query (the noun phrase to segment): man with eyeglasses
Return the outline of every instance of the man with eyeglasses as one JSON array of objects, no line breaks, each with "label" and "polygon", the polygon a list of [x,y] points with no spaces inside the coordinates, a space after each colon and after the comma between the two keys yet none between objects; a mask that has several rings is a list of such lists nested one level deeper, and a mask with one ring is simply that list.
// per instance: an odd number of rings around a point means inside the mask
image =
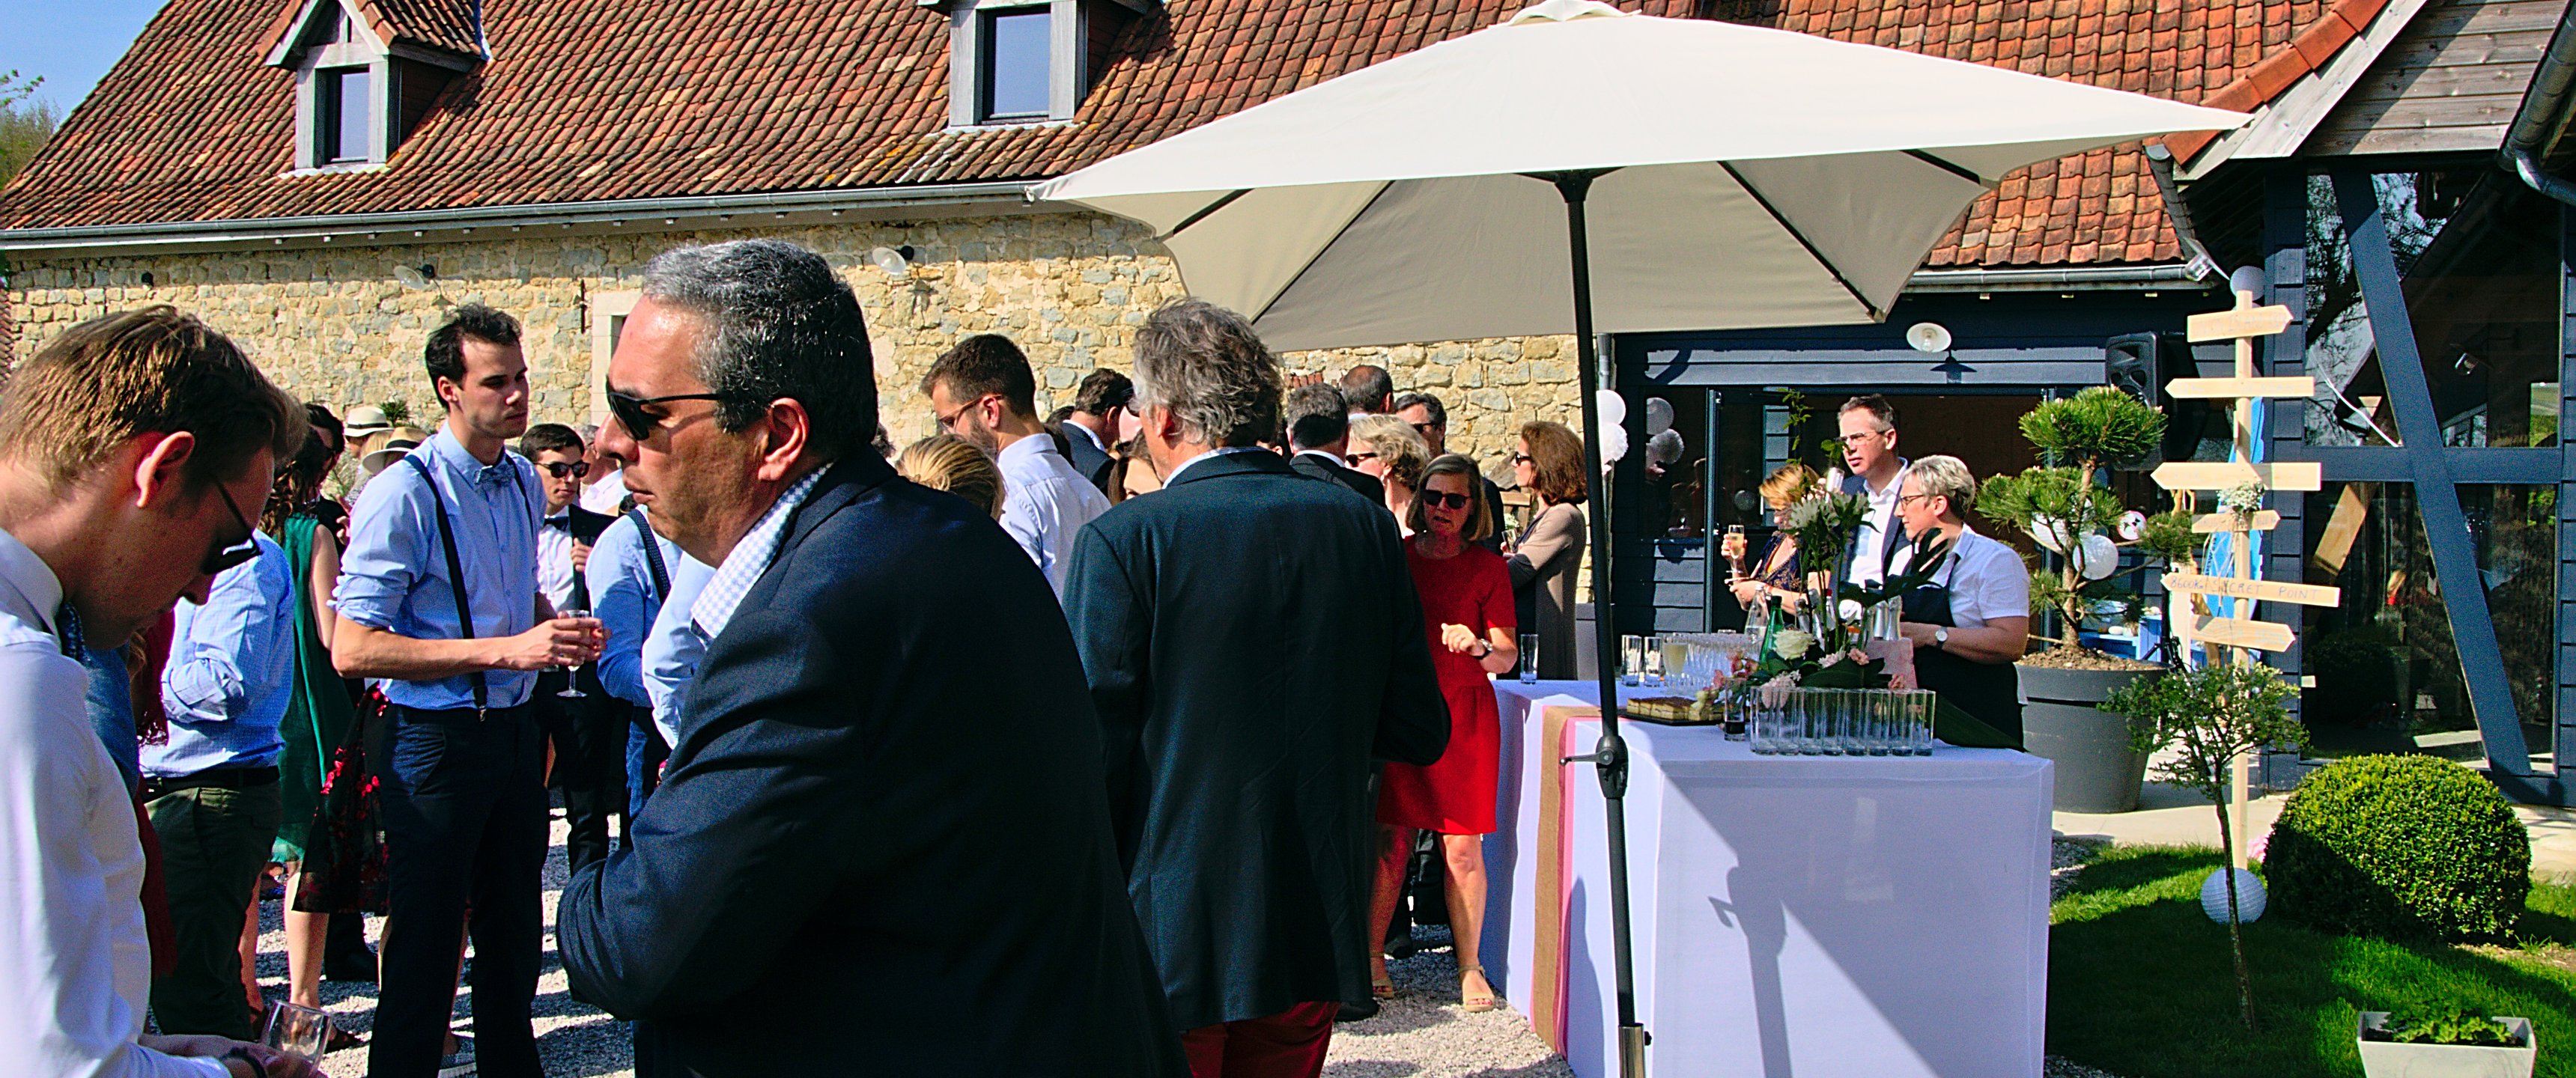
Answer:
[{"label": "man with eyeglasses", "polygon": [[1073,537],[1080,528],[1108,510],[1110,504],[1098,485],[1058,451],[1053,438],[1037,420],[1034,374],[1023,352],[1007,338],[994,333],[968,337],[939,357],[919,385],[942,429],[994,454],[1006,488],[1000,525],[1018,542],[1061,596]]},{"label": "man with eyeglasses", "polygon": [[389,934],[380,956],[381,989],[367,1068],[374,1078],[426,1078],[461,1067],[464,1045],[445,1047],[462,931],[471,933],[475,1071],[500,1078],[541,1075],[530,1015],[542,955],[540,881],[548,842],[543,772],[544,740],[532,706],[538,670],[585,665],[596,657],[600,638],[596,619],[559,617],[539,587],[537,549],[545,498],[534,468],[505,444],[526,430],[530,393],[517,321],[493,308],[469,303],[430,335],[424,353],[425,369],[446,412],[438,431],[367,485],[354,512],[334,603],[343,620],[330,644],[340,674],[372,679],[388,701],[381,798],[388,859]]},{"label": "man with eyeglasses", "polygon": [[[138,810],[119,764],[92,726],[82,698],[88,677],[76,658],[91,645],[123,642],[184,596],[201,609],[182,613],[182,646],[171,662],[182,683],[230,696],[219,661],[184,648],[238,575],[257,576],[276,547],[256,538],[244,507],[265,503],[277,462],[292,456],[310,435],[302,406],[270,384],[228,339],[168,306],[96,318],[60,333],[13,371],[0,415],[0,854],[10,866],[0,888],[0,1075],[303,1077],[312,1071],[301,1061],[237,1037],[145,1034],[151,952],[140,895],[145,867]],[[158,755],[177,760],[260,759],[256,745],[223,743],[182,728]],[[236,978],[219,989],[226,1029],[246,1029],[248,1010]],[[248,898],[248,877],[229,900],[233,947]],[[277,812],[270,782],[262,861]],[[228,820],[221,829],[236,837],[248,827]],[[271,669],[240,674],[279,679]]]},{"label": "man with eyeglasses", "polygon": [[[611,817],[622,813],[623,761],[627,723],[624,709],[611,705],[594,662],[571,670],[553,669],[541,673],[533,699],[555,754],[549,784],[562,793],[569,834],[566,841],[567,862],[575,869],[607,855]],[[581,435],[567,425],[547,423],[530,427],[517,448],[535,466],[546,504],[537,545],[539,589],[556,611],[598,611],[585,577],[593,547],[616,518],[581,506],[583,477],[592,467]],[[562,695],[569,686],[581,695]]]},{"label": "man with eyeglasses", "polygon": [[1838,409],[1837,420],[1845,471],[1839,490],[1866,498],[1869,512],[1851,545],[1842,555],[1843,577],[1852,584],[1874,587],[1892,573],[1904,570],[1908,556],[1903,531],[1895,522],[1896,505],[1909,462],[1897,454],[1896,411],[1886,397],[1877,393],[1848,398]]}]

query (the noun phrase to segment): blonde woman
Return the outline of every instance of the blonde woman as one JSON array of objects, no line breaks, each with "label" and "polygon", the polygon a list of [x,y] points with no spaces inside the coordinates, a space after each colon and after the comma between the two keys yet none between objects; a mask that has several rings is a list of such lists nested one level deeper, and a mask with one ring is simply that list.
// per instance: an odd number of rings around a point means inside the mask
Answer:
[{"label": "blonde woman", "polygon": [[1344,457],[1350,467],[1380,480],[1384,489],[1386,505],[1399,522],[1400,531],[1410,537],[1411,510],[1431,455],[1426,441],[1408,424],[1393,415],[1368,415],[1352,421],[1349,426],[1349,444]]},{"label": "blonde woman", "polygon": [[896,458],[896,470],[904,477],[923,486],[956,494],[998,519],[1003,504],[1003,480],[994,461],[980,449],[961,438],[943,433],[921,439],[907,446]]},{"label": "blonde woman", "polygon": [[[1805,599],[1797,564],[1798,545],[1795,536],[1784,529],[1775,532],[1754,569],[1748,572],[1745,565],[1746,543],[1742,534],[1729,534],[1723,542],[1722,551],[1733,567],[1735,579],[1728,584],[1735,598],[1750,613],[1778,600],[1783,611],[1794,614]],[[1757,489],[1765,502],[1776,515],[1824,490],[1823,479],[1805,464],[1793,462],[1774,471]]]}]

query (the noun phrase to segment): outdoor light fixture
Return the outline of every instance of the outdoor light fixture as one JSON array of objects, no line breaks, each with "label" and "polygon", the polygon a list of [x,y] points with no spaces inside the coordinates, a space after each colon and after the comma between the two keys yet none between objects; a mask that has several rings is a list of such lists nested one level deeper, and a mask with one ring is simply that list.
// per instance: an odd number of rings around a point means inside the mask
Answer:
[{"label": "outdoor light fixture", "polygon": [[1909,327],[1905,334],[1906,343],[1916,351],[1928,354],[1944,354],[1951,348],[1953,341],[1952,334],[1944,327],[1934,322],[1920,322]]},{"label": "outdoor light fixture", "polygon": [[428,289],[437,276],[435,264],[425,262],[416,266],[410,265],[397,265],[393,272],[398,281],[406,287],[414,289]]},{"label": "outdoor light fixture", "polygon": [[909,279],[911,263],[918,253],[910,244],[892,247],[880,246],[872,249],[869,254],[869,261],[890,276],[898,280]]}]

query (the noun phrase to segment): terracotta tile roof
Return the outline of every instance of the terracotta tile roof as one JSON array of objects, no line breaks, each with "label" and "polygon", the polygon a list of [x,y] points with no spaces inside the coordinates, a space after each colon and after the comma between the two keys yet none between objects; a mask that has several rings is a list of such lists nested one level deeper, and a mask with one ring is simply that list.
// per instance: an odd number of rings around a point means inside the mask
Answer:
[{"label": "terracotta tile roof", "polygon": [[[353,0],[372,34],[389,44],[408,43],[477,59],[483,57],[475,0]],[[305,3],[290,1],[280,6],[255,51],[264,57],[297,28]]]},{"label": "terracotta tile roof", "polygon": [[[1524,0],[1175,0],[1127,25],[1073,123],[948,131],[948,17],[906,0],[481,0],[482,25],[495,58],[455,84],[387,166],[363,172],[292,176],[292,75],[256,62],[290,0],[171,0],[35,162],[0,197],[0,228],[101,225],[1045,178],[1416,47],[1500,22]],[[2330,4],[2319,0],[1754,0],[1750,21],[2191,101],[2242,82],[2270,56],[2294,55]],[[1930,257],[1933,266],[2109,264],[2176,260],[2176,249],[2140,155],[2130,146],[2049,163],[2007,178]],[[470,34],[472,0],[363,0],[397,35]],[[1650,14],[1728,13],[1729,0],[1630,0]]]}]

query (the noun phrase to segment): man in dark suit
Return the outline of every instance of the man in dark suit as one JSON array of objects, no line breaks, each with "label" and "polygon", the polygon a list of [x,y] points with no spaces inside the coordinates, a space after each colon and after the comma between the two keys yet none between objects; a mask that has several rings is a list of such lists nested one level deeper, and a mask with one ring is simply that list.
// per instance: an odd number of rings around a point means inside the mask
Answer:
[{"label": "man in dark suit", "polygon": [[1868,516],[1841,555],[1838,580],[1870,587],[1905,567],[1898,559],[1905,548],[1903,529],[1895,514],[1900,488],[1911,462],[1897,453],[1897,413],[1886,397],[1874,393],[1849,398],[1838,409],[1837,420],[1845,471],[1839,492],[1859,496],[1868,504]]},{"label": "man in dark suit", "polygon": [[1278,428],[1279,367],[1241,316],[1194,299],[1166,307],[1149,318],[1134,342],[1145,445],[1166,482],[1161,492],[1118,505],[1079,533],[1064,599],[1105,736],[1111,811],[1131,895],[1197,1076],[1311,1078],[1320,1068],[1338,1001],[1367,998],[1374,817],[1369,781],[1372,758],[1430,764],[1446,746],[1450,719],[1435,680],[1421,610],[1390,513],[1298,474],[1256,442]]},{"label": "man in dark suit", "polygon": [[1132,382],[1123,373],[1101,367],[1087,374],[1077,387],[1075,401],[1062,423],[1070,446],[1069,461],[1105,492],[1114,460],[1108,451],[1117,440],[1118,417],[1124,413],[1133,396]]},{"label": "man in dark suit", "polygon": [[639,1076],[755,1075],[1177,1076],[1186,1067],[1121,884],[1104,796],[1100,736],[1072,639],[1040,572],[983,510],[899,479],[868,446],[877,416],[866,330],[853,294],[818,255],[779,241],[751,240],[668,251],[651,261],[608,375],[615,426],[602,435],[654,529],[715,570],[687,613],[710,642],[683,700],[666,777],[639,817],[634,846],[575,876],[562,897],[557,941],[575,995],[634,1021]]},{"label": "man in dark suit", "polygon": [[[595,662],[570,671],[550,669],[541,673],[532,699],[555,754],[549,783],[562,793],[569,832],[565,845],[569,867],[575,871],[605,856],[609,848],[609,818],[624,815],[625,798],[623,756],[628,719],[623,707],[615,707],[600,686]],[[615,518],[582,508],[579,502],[590,466],[584,441],[571,427],[550,423],[531,426],[518,443],[518,452],[534,464],[546,505],[537,539],[538,584],[556,611],[590,611],[592,607],[585,577],[588,552]],[[559,695],[571,683],[584,694],[575,698]]]},{"label": "man in dark suit", "polygon": [[1381,481],[1348,466],[1344,459],[1348,446],[1348,417],[1340,391],[1324,384],[1310,384],[1289,392],[1286,404],[1286,423],[1291,454],[1289,466],[1297,473],[1337,484],[1382,507],[1386,504]]}]

